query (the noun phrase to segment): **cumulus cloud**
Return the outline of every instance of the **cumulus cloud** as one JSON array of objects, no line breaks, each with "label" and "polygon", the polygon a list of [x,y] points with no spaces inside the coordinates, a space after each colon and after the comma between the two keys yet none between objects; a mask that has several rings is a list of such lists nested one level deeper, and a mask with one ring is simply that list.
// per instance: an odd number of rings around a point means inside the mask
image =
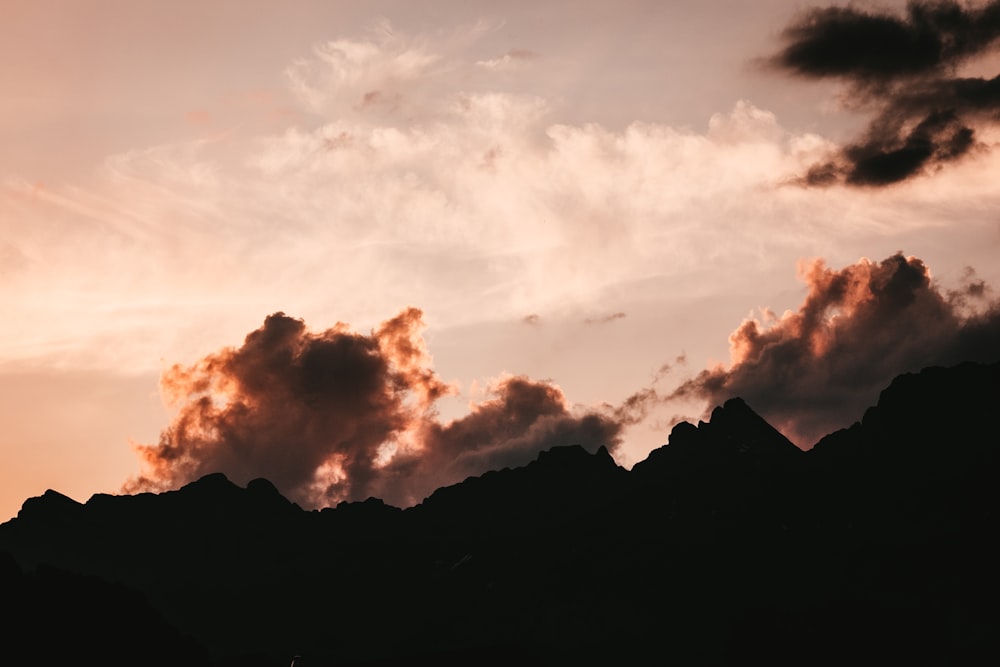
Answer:
[{"label": "cumulus cloud", "polygon": [[[621,443],[621,430],[630,423],[627,413],[591,411],[580,415],[573,415],[561,388],[547,382],[537,382],[525,377],[507,377],[492,385],[493,398],[474,405],[467,416],[445,424],[435,421],[426,422],[421,435],[423,447],[419,450],[397,458],[389,468],[393,477],[403,477],[405,486],[422,488],[421,493],[408,497],[411,502],[441,484],[493,469],[524,464],[542,450],[560,444],[577,444],[592,452],[603,445],[614,451]],[[391,493],[393,484],[386,486]]]},{"label": "cumulus cloud", "polygon": [[558,386],[517,376],[498,379],[490,389],[491,397],[472,406],[467,416],[445,423],[437,419],[436,400],[455,391],[434,373],[422,337],[422,313],[410,307],[366,335],[351,331],[343,322],[316,334],[307,329],[304,322],[279,312],[267,317],[262,327],[250,333],[240,347],[223,349],[190,366],[174,366],[162,378],[163,393],[179,410],[171,425],[162,432],[159,444],[136,446],[144,471],[125,485],[125,491],[172,488],[218,470],[243,484],[256,477],[267,477],[292,498],[310,507],[377,496],[401,506],[416,503],[434,489],[493,468],[529,462],[539,451],[558,445],[579,444],[592,451],[603,445],[613,450],[620,444],[622,428],[630,422],[629,410],[574,412]]},{"label": "cumulus cloud", "polygon": [[680,385],[671,398],[701,397],[716,405],[731,397],[740,396],[801,446],[811,446],[819,437],[857,420],[894,376],[936,364],[952,364],[967,360],[994,361],[999,353],[996,343],[1000,338],[1000,300],[990,300],[990,289],[969,270],[962,290],[943,291],[932,279],[928,267],[919,259],[896,254],[876,263],[865,259],[839,270],[829,269],[821,259],[800,264],[800,275],[809,289],[805,300],[798,309],[779,316],[765,310],[762,318],[747,318],[730,336],[731,366],[707,369]]},{"label": "cumulus cloud", "polygon": [[616,405],[605,404],[588,410],[573,409],[558,385],[521,376],[505,376],[492,382],[485,399],[471,404],[467,415],[447,422],[438,418],[437,401],[457,390],[437,377],[422,338],[422,312],[410,307],[364,335],[340,323],[325,331],[310,332],[303,321],[275,312],[238,347],[220,350],[189,366],[175,365],[162,378],[163,393],[179,410],[157,445],[136,446],[144,472],[123,486],[127,492],[173,488],[211,472],[222,471],[240,484],[263,475],[301,504],[315,507],[376,496],[403,507],[417,502],[436,488],[491,469],[527,463],[540,451],[556,445],[579,444],[592,451],[600,446],[619,449],[624,428],[643,422],[658,407],[677,400],[700,399],[712,406],[738,395],[803,447],[857,419],[894,375],[934,364],[951,364],[966,360],[995,360],[1000,332],[1000,301],[970,267],[958,289],[941,290],[923,261],[897,253],[877,263],[866,259],[835,271],[820,260],[800,263],[800,276],[809,290],[799,309],[779,315],[765,309],[759,318],[748,318],[730,335],[731,365],[708,368],[667,393],[653,387],[686,361],[684,354],[658,368],[650,384]]},{"label": "cumulus cloud", "polygon": [[882,186],[902,181],[963,157],[982,143],[977,140],[977,127],[995,125],[1000,118],[1000,77],[959,76],[957,69],[971,59],[996,49],[1000,35],[1000,1],[968,6],[951,0],[914,0],[908,3],[904,16],[852,6],[819,8],[806,11],[784,31],[785,46],[771,61],[786,71],[808,78],[835,78],[849,83],[848,101],[875,114],[863,136],[837,152],[832,158],[813,165],[801,180],[810,185],[827,185],[839,182],[860,186]]}]

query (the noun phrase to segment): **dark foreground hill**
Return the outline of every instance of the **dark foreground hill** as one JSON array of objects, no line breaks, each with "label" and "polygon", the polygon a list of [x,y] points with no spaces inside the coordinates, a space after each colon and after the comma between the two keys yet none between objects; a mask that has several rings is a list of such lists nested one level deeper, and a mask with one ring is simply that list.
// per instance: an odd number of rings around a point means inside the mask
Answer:
[{"label": "dark foreground hill", "polygon": [[708,423],[675,426],[668,444],[627,472],[603,448],[592,454],[573,446],[550,449],[526,467],[492,472],[437,491],[418,506],[403,511],[373,500],[310,513],[287,501],[264,479],[240,488],[218,474],[160,495],[95,496],[83,505],[53,491],[27,501],[16,519],[0,526],[1,605],[0,664],[205,665],[288,665],[295,654],[299,665],[370,664],[665,664],[692,665],[989,664],[996,661],[1000,630],[998,557],[1000,365],[967,364],[898,377],[858,424],[824,438],[811,452],[801,452],[737,398],[716,409]]}]

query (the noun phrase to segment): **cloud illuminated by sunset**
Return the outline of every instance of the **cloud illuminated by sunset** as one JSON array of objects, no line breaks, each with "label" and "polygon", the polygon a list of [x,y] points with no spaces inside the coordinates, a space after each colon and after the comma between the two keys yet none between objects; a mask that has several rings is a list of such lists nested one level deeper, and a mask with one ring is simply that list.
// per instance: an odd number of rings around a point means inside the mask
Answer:
[{"label": "cloud illuminated by sunset", "polygon": [[307,331],[303,322],[280,313],[273,314],[237,348],[226,348],[189,367],[174,366],[162,379],[164,394],[180,408],[172,424],[163,431],[158,445],[136,447],[145,472],[125,485],[126,492],[174,488],[219,470],[242,484],[265,475],[290,497],[309,507],[324,507],[343,500],[362,500],[374,495],[401,506],[417,503],[436,488],[494,468],[527,463],[539,452],[561,444],[617,448],[623,423],[610,414],[593,411],[574,414],[558,386],[521,377],[502,377],[490,387],[490,399],[471,405],[468,415],[446,423],[438,420],[435,401],[452,390],[434,374],[421,337],[421,311],[411,308],[383,323],[368,336],[352,332],[342,323],[318,334]]}]

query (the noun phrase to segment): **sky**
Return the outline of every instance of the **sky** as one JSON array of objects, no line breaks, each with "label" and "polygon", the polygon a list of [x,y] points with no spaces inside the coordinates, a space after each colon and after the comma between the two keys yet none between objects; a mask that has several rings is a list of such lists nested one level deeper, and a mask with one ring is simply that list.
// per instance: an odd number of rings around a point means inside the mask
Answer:
[{"label": "sky", "polygon": [[495,467],[522,464],[557,444],[605,445],[626,468],[666,442],[671,428],[738,394],[801,448],[859,419],[894,375],[931,365],[1000,357],[1000,2],[730,2],[234,1],[194,2],[5,0],[0,28],[0,437],[0,521],[49,487],[83,501],[92,494],[170,489],[218,469],[240,484],[263,475],[307,508],[377,495],[399,505],[413,504],[440,486]]}]

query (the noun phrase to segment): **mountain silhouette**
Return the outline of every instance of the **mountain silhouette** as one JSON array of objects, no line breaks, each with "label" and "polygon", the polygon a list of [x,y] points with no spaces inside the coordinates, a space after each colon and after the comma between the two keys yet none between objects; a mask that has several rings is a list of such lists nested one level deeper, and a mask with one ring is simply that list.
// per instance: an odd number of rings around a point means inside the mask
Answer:
[{"label": "mountain silhouette", "polygon": [[308,665],[511,664],[886,664],[967,664],[996,653],[1000,615],[993,604],[1000,592],[993,535],[1000,507],[998,472],[1000,365],[965,364],[897,377],[858,423],[825,437],[808,453],[798,449],[739,398],[716,408],[707,423],[676,425],[667,443],[627,472],[602,447],[593,453],[572,445],[550,449],[525,467],[493,471],[436,491],[414,508],[398,509],[375,498],[310,512],[285,499],[269,481],[257,478],[242,489],[220,474],[209,475],[173,492],[127,496],[96,495],[82,504],[54,491],[27,500],[16,518],[0,526],[0,573],[5,611],[0,647],[2,664],[176,664],[233,666]]}]

